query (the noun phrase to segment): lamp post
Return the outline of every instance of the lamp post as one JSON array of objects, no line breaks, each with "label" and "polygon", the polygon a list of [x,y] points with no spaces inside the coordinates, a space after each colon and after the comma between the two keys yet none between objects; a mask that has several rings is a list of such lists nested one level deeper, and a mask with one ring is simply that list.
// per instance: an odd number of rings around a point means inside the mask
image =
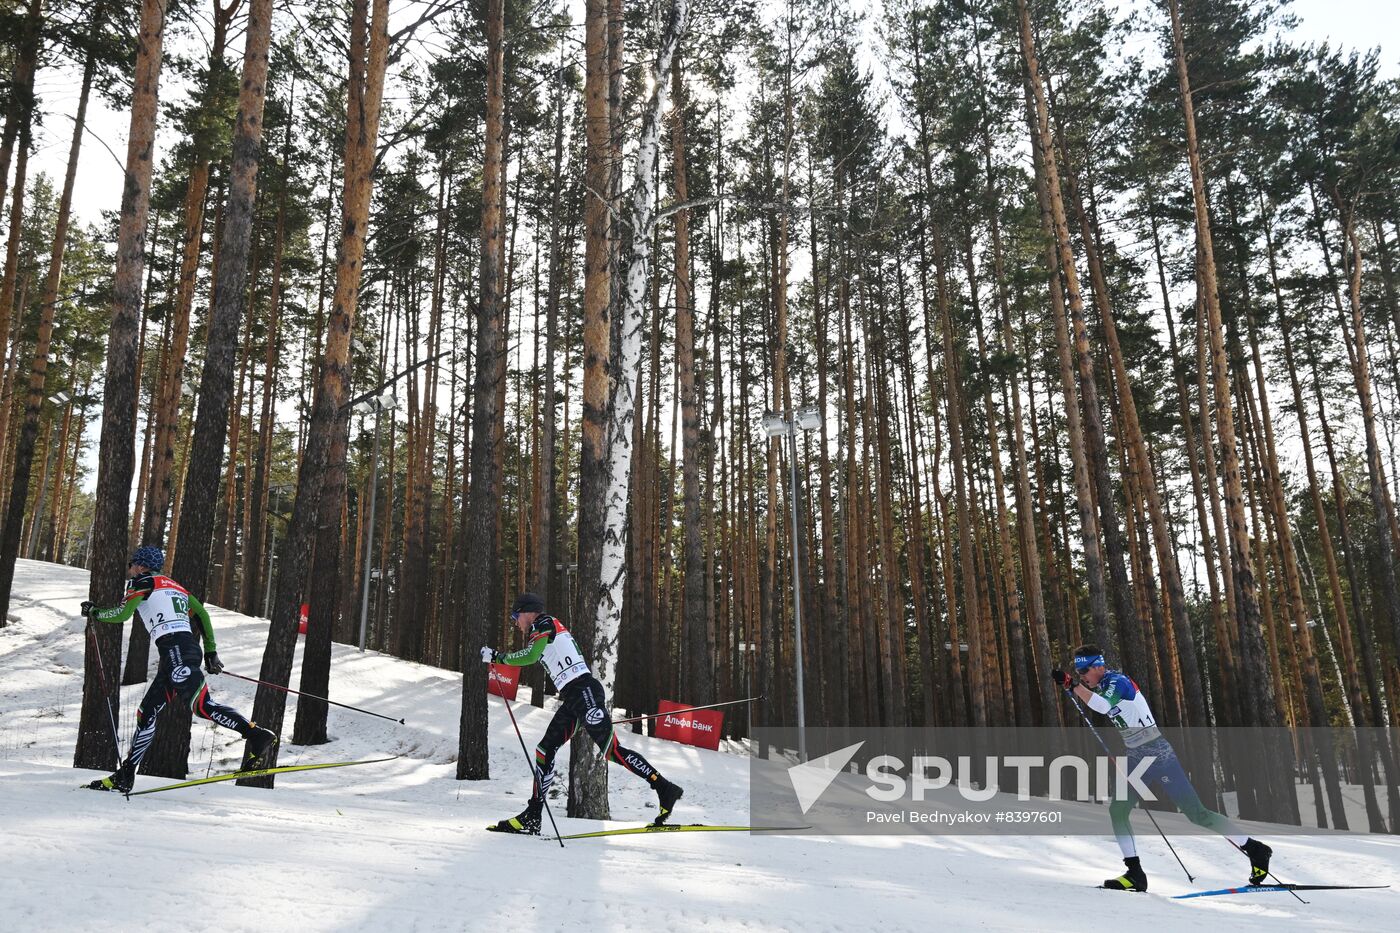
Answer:
[{"label": "lamp post", "polygon": [[787,436],[790,443],[791,490],[791,555],[795,629],[795,646],[799,759],[805,762],[807,758],[805,731],[805,694],[803,660],[801,586],[798,554],[797,469],[796,465],[797,453],[796,441],[798,431],[806,432],[819,428],[822,422],[821,412],[814,407],[805,407],[787,418],[774,412],[767,413],[763,419],[763,428],[768,438]]},{"label": "lamp post", "polygon": [[[744,675],[744,692],[746,696],[752,696],[752,667],[754,663],[754,653],[757,649],[757,644],[753,642],[738,642],[736,646],[740,657]],[[747,722],[743,737],[752,740],[752,704],[746,704]]]},{"label": "lamp post", "polygon": [[377,475],[380,450],[380,433],[381,415],[383,411],[393,411],[397,405],[397,400],[392,390],[386,390],[382,395],[365,400],[354,406],[362,415],[367,414],[372,408],[375,414],[375,425],[372,455],[372,470],[370,487],[369,510],[367,514],[367,539],[364,558],[362,600],[359,636],[359,650],[363,652],[366,646],[370,576],[377,504]]}]

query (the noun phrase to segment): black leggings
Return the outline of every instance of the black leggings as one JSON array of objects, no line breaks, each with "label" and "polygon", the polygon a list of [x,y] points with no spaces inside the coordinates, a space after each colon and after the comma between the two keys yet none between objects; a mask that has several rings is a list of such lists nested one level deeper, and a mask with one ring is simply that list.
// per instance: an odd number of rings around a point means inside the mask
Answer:
[{"label": "black leggings", "polygon": [[537,805],[554,781],[554,762],[557,751],[571,739],[580,721],[607,758],[655,785],[661,778],[659,772],[640,754],[619,744],[607,709],[602,685],[592,674],[586,674],[567,684],[559,693],[561,703],[536,749],[535,761],[536,781],[530,804]]},{"label": "black leggings", "polygon": [[134,772],[153,740],[159,714],[168,703],[178,698],[189,706],[193,714],[235,731],[246,737],[251,730],[250,722],[235,710],[211,699],[201,666],[202,652],[192,634],[176,633],[159,639],[156,645],[160,660],[157,673],[141,702],[137,712],[137,726],[126,765]]}]

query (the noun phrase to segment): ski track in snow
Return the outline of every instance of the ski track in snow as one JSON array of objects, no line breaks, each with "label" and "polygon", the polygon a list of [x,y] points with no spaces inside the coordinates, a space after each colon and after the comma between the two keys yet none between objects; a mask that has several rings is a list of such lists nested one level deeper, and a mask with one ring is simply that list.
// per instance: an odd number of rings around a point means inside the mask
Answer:
[{"label": "ski track in snow", "polygon": [[[279,764],[403,755],[385,764],[278,776],[274,792],[222,783],[131,799],[77,789],[95,774],[70,768],[81,696],[84,632],[75,610],[88,591],[86,570],[20,560],[8,626],[0,630],[0,929],[7,931],[392,931],[620,929],[650,931],[1073,930],[1103,918],[1164,932],[1224,924],[1229,930],[1393,930],[1397,891],[1315,892],[1306,906],[1286,895],[1176,901],[1162,896],[1241,884],[1247,871],[1240,856],[1215,837],[1183,836],[1173,842],[1198,879],[1190,885],[1146,820],[1136,828],[1153,895],[1122,895],[1090,887],[1121,866],[1112,838],[987,836],[789,837],[727,833],[613,837],[568,842],[487,834],[484,825],[522,810],[530,785],[518,742],[499,698],[490,700],[491,781],[454,781],[461,679],[453,673],[335,644],[331,698],[407,718],[405,727],[331,707],[329,745],[283,747]],[[748,823],[747,763],[739,748],[710,752],[624,732],[620,736],[687,789],[676,818],[679,822]],[[1400,839],[1375,836],[1269,837],[1278,875],[1302,883],[1400,884]],[[211,607],[221,657],[230,670],[253,676],[259,668],[268,622]],[[197,720],[191,737],[191,777],[231,769],[242,749],[238,736]],[[610,777],[613,826],[638,825],[654,817],[654,794],[632,776],[615,767]],[[254,686],[229,677],[210,677],[211,692],[244,713],[251,709]],[[514,708],[528,747],[538,740],[552,714],[552,698],[542,711],[518,700]],[[144,684],[121,688],[120,729],[124,752]],[[596,830],[597,822],[564,818],[561,798],[552,801],[561,833]],[[138,789],[166,781],[140,775]],[[295,711],[291,702],[284,729],[289,736]]]}]

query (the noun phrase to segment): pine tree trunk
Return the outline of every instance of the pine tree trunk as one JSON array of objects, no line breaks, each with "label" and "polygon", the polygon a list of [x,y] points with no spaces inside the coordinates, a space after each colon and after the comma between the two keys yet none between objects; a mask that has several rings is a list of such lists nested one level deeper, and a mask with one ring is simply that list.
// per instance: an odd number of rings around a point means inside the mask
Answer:
[{"label": "pine tree trunk", "polygon": [[[27,506],[31,471],[48,367],[74,187],[88,103],[96,66],[95,55],[89,43],[62,191],[56,217],[47,274],[41,294],[40,316],[25,405],[25,414],[11,461],[12,478],[0,547],[0,603],[8,606],[20,541],[20,530]],[[10,242],[17,247],[22,224],[22,212],[31,128],[27,117],[20,131],[20,161],[17,165]],[[0,334],[8,335],[14,295],[14,260],[16,251],[7,254],[4,282],[0,286]],[[104,18],[105,7],[97,6],[88,39],[94,39]],[[66,438],[72,410],[71,401],[66,411],[60,452],[66,448]],[[9,423],[10,404],[0,410],[0,422]],[[32,16],[38,16],[38,0],[32,4]],[[4,435],[0,433],[0,452],[5,449]],[[25,93],[19,87],[11,93]],[[0,617],[0,628],[7,623]]]},{"label": "pine tree trunk", "polygon": [[[1006,625],[1010,643],[1013,671],[1009,679],[1012,685],[1010,696],[1015,701],[1012,715],[1007,717],[1006,725],[1032,725],[1030,694],[1021,596],[1016,580],[1000,448],[997,437],[999,426],[989,380],[983,392],[983,405],[988,445],[988,459],[992,470],[991,485],[994,495],[994,515],[996,543],[1001,555],[992,557],[997,566],[1006,610]],[[963,251],[972,305],[975,310],[980,307],[972,240],[970,236]],[[981,317],[974,309],[974,321],[980,359],[989,359]],[[1042,680],[1049,682],[1048,671]]]},{"label": "pine tree trunk", "polygon": [[273,251],[272,277],[264,353],[264,375],[255,466],[251,479],[251,514],[245,537],[244,582],[241,604],[243,614],[256,616],[261,608],[259,598],[263,592],[264,574],[271,572],[266,559],[269,482],[273,453],[273,438],[276,416],[274,403],[281,359],[281,311],[286,230],[286,214],[288,185],[285,177],[291,143],[291,125],[289,121],[284,141],[282,165],[283,182],[279,197]]},{"label": "pine tree trunk", "polygon": [[1109,621],[1098,526],[1093,510],[1085,436],[1074,381],[1069,332],[1065,314],[1066,297],[1060,283],[1062,273],[1071,303],[1081,303],[1072,256],[1064,256],[1068,251],[1068,232],[1058,232],[1064,223],[1062,206],[1057,219],[1054,210],[1060,188],[1050,138],[1048,111],[1040,75],[1026,0],[1018,0],[1022,54],[1026,65],[1027,84],[1027,117],[1031,128],[1033,156],[1050,293],[1070,449],[1095,641],[1106,651],[1115,653],[1116,643]]},{"label": "pine tree trunk", "polygon": [[[621,71],[621,64],[612,59],[608,0],[587,0],[585,7],[585,116],[583,349],[582,416],[577,515],[577,585],[571,630],[585,655],[596,656],[595,633],[598,592],[594,582],[600,579],[607,452],[607,414],[613,285],[611,267],[614,236],[609,211],[612,196],[613,126],[610,88],[613,71]],[[568,815],[602,819],[606,812],[606,766],[585,753],[582,737],[571,747],[568,806]]]},{"label": "pine tree trunk", "polygon": [[[1046,624],[1040,558],[1037,548],[1023,425],[1022,408],[1019,384],[1014,377],[1002,380],[1003,407],[1010,395],[1011,411],[1007,428],[1014,475],[1018,538],[1023,578],[1027,626],[1030,632],[1035,665],[1034,676],[1040,692],[1042,722],[1047,725],[1060,723],[1063,710],[1048,672],[1052,667],[1049,634]],[[1012,353],[1012,337],[999,212],[1001,198],[992,161],[992,143],[990,130],[985,120],[982,129],[984,167],[986,176],[986,217],[992,237],[994,283],[1001,328],[1001,352],[1009,357]],[[980,41],[976,48],[979,76],[984,74]],[[986,104],[983,84],[984,109]]]},{"label": "pine tree trunk", "polygon": [[1266,663],[1248,529],[1245,518],[1243,491],[1228,374],[1208,204],[1196,130],[1194,109],[1177,0],[1169,0],[1177,72],[1184,117],[1200,260],[1201,286],[1207,318],[1216,411],[1216,425],[1221,451],[1225,510],[1229,527],[1230,561],[1235,597],[1236,620],[1240,636],[1248,702],[1242,704],[1248,724],[1277,725],[1276,707]]},{"label": "pine tree trunk", "polygon": [[1078,190],[1077,180],[1071,175],[1070,187],[1094,285],[1093,292],[1099,314],[1117,393],[1117,401],[1124,428],[1122,442],[1128,453],[1127,467],[1140,487],[1146,504],[1160,574],[1170,613],[1170,637],[1176,644],[1184,682],[1187,686],[1185,698],[1190,717],[1183,725],[1203,726],[1208,723],[1200,677],[1198,656],[1187,610],[1183,585],[1170,532],[1166,525],[1160,496],[1138,416],[1132,381],[1125,362],[1109,297],[1109,288],[1096,243],[1098,238]]},{"label": "pine tree trunk", "polygon": [[[695,313],[690,274],[690,213],[688,209],[677,212],[675,221],[676,363],[680,397],[682,433],[683,581],[682,615],[689,686],[688,702],[702,704],[714,701],[714,674],[710,652],[706,605],[706,576],[699,475],[699,421],[695,366]],[[675,199],[679,204],[688,201],[686,122],[687,107],[680,59],[673,70],[672,155]]]},{"label": "pine tree trunk", "polygon": [[[165,0],[143,0],[139,27],[126,167],[118,231],[117,258],[113,284],[113,316],[109,333],[92,548],[90,599],[99,606],[119,603],[123,592],[128,524],[128,507],[134,463],[137,345],[154,138],[166,11]],[[122,637],[119,626],[93,626],[85,648],[83,699],[73,766],[91,769],[115,767],[118,753],[113,723],[118,707],[116,676]]]},{"label": "pine tree trunk", "polygon": [[[1295,363],[1290,316],[1284,305],[1278,275],[1270,219],[1260,194],[1260,200],[1271,281],[1275,293],[1284,353],[1308,479],[1309,495],[1313,509],[1328,579],[1328,588],[1341,642],[1345,673],[1344,684],[1352,715],[1361,728],[1357,731],[1359,757],[1362,763],[1361,780],[1369,830],[1375,833],[1388,831],[1375,792],[1371,766],[1375,754],[1359,677],[1350,623],[1343,594],[1328,518],[1320,490],[1313,453],[1307,411]],[[1400,813],[1400,789],[1387,781],[1391,813]],[[1319,625],[1325,627],[1326,623],[1319,606]],[[1316,663],[1305,655],[1304,664]]]},{"label": "pine tree trunk", "polygon": [[[0,136],[0,206],[4,203],[8,193],[9,171],[18,139],[21,160],[26,158],[29,134],[36,103],[34,92],[34,79],[43,38],[42,0],[28,0],[21,28],[13,46],[13,64],[7,92],[9,100],[3,132]],[[16,165],[16,187],[22,186],[24,174]],[[12,238],[19,228],[12,225],[10,229]],[[8,327],[0,327],[0,334],[8,334]]]},{"label": "pine tree trunk", "polygon": [[[218,490],[226,437],[230,416],[238,418],[238,411],[230,412],[230,396],[233,390],[234,365],[246,300],[246,286],[258,166],[260,155],[271,30],[272,0],[250,0],[238,114],[235,126],[228,198],[206,337],[206,355],[201,377],[194,431],[186,473],[182,511],[187,527],[179,528],[180,547],[173,575],[197,595],[206,591],[212,541],[208,522]],[[237,457],[237,449],[229,451],[230,459]]]},{"label": "pine tree trunk", "polygon": [[[489,0],[486,12],[487,47],[485,148],[480,270],[481,303],[478,315],[472,413],[471,474],[465,517],[468,541],[494,541],[501,493],[496,454],[497,393],[494,381],[499,357],[507,351],[503,344],[505,308],[501,262],[501,251],[504,235],[500,206],[504,107],[503,91],[504,73],[502,38],[504,11],[503,0]],[[480,595],[466,606],[466,651],[457,779],[489,779],[487,744],[486,668],[469,654],[480,644],[485,644],[496,629],[502,584],[499,549],[490,549],[466,562],[466,592]]]},{"label": "pine tree trunk", "polygon": [[[206,337],[206,353],[185,480],[182,512],[187,524],[177,531],[181,546],[174,557],[172,575],[193,593],[208,596],[212,527],[208,519],[214,510],[227,433],[230,442],[228,492],[234,491],[232,465],[236,461],[242,385],[240,376],[238,398],[230,405],[238,331],[244,311],[258,162],[261,148],[262,118],[271,31],[271,0],[250,0],[242,83],[234,139],[229,195]],[[142,764],[141,773],[182,779],[188,772],[189,712],[172,703],[158,726],[155,738]],[[217,591],[219,603],[227,606],[232,554],[226,552]],[[230,510],[225,508],[226,528],[233,534]]]},{"label": "pine tree trunk", "polygon": [[[187,181],[184,208],[185,225],[181,245],[181,263],[163,379],[156,388],[157,400],[154,406],[155,442],[150,482],[143,522],[145,540],[158,542],[166,539],[167,515],[173,500],[175,441],[178,426],[192,310],[202,246],[206,202],[210,177],[210,161],[204,146],[196,146],[196,154]],[[209,80],[201,107],[206,110],[212,106],[215,76],[225,68],[224,55],[228,31],[239,3],[233,1],[226,8],[215,0],[213,14],[213,33],[209,61]],[[173,547],[169,556],[172,562],[175,556]]]},{"label": "pine tree trunk", "polygon": [[1333,188],[1332,196],[1340,217],[1343,235],[1343,268],[1347,272],[1353,344],[1353,379],[1360,405],[1365,433],[1369,493],[1375,521],[1375,539],[1378,550],[1380,589],[1388,611],[1393,651],[1400,651],[1400,587],[1396,583],[1395,553],[1389,492],[1379,443],[1361,291],[1362,275],[1362,254],[1360,237],[1356,229],[1354,205],[1345,202],[1339,191]]},{"label": "pine tree trunk", "polygon": [[[350,335],[358,300],[388,46],[388,0],[355,0],[351,11],[348,96],[341,231],[332,308],[327,321],[326,344],[312,405],[312,413],[298,474],[297,492],[276,587],[268,638],[259,677],[273,684],[288,684],[297,638],[299,606],[303,599],[326,474],[331,465],[335,432],[343,424],[341,412],[348,394]],[[286,694],[272,687],[258,687],[253,719],[280,734],[284,718]],[[271,787],[272,777],[247,779],[239,783]]]},{"label": "pine tree trunk", "polygon": [[[933,249],[936,272],[936,299],[940,323],[944,363],[943,388],[947,411],[951,466],[953,471],[959,565],[961,569],[963,611],[969,646],[970,716],[971,724],[979,727],[989,725],[985,684],[981,672],[985,663],[981,634],[983,627],[980,611],[968,485],[964,470],[963,409],[959,361],[961,350],[954,342],[944,246],[940,227],[935,220],[933,224]],[[956,611],[954,593],[950,588],[948,592],[948,611],[951,618]],[[954,637],[951,650],[956,658],[960,648]]]}]

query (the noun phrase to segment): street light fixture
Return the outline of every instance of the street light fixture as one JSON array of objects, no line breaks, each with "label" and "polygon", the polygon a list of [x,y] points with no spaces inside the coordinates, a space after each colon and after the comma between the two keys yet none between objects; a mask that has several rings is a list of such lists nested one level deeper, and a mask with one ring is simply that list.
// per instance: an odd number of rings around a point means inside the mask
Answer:
[{"label": "street light fixture", "polygon": [[795,627],[798,739],[800,761],[807,761],[805,729],[805,695],[803,658],[801,586],[797,547],[799,532],[797,506],[797,433],[819,429],[822,423],[822,412],[808,405],[787,418],[775,412],[767,412],[761,421],[765,435],[770,439],[787,435],[790,444],[791,492],[791,556]]},{"label": "street light fixture", "polygon": [[392,413],[397,406],[397,400],[392,389],[386,389],[381,395],[364,400],[354,407],[364,416],[372,409],[375,415],[375,429],[373,445],[369,508],[367,515],[367,540],[364,559],[361,615],[358,648],[362,652],[366,649],[369,594],[377,502],[377,477],[380,452],[380,434],[381,414],[385,411]]}]

